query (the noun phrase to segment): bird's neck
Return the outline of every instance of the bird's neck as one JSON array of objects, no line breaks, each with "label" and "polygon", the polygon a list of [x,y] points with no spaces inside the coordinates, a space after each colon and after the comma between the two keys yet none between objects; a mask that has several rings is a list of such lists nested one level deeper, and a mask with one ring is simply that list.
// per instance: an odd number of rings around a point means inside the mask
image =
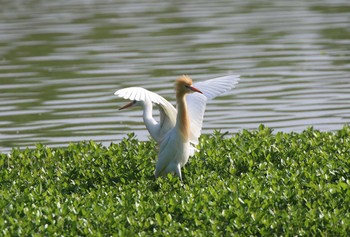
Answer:
[{"label": "bird's neck", "polygon": [[177,94],[177,113],[176,126],[179,130],[182,136],[184,141],[188,141],[189,140],[190,128],[190,124],[187,107],[186,98],[186,94]]},{"label": "bird's neck", "polygon": [[157,140],[159,136],[159,132],[158,125],[157,121],[153,118],[153,107],[152,102],[148,101],[145,101],[143,105],[143,119],[147,129],[154,140]]}]

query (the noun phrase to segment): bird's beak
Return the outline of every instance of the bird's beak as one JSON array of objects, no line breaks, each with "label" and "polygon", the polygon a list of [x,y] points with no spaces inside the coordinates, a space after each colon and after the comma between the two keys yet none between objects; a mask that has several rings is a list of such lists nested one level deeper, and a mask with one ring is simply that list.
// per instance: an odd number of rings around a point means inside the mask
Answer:
[{"label": "bird's beak", "polygon": [[188,86],[186,87],[194,92],[197,92],[203,94],[200,90],[192,86]]},{"label": "bird's beak", "polygon": [[120,110],[128,108],[134,105],[136,103],[133,101],[125,105],[118,109]]}]

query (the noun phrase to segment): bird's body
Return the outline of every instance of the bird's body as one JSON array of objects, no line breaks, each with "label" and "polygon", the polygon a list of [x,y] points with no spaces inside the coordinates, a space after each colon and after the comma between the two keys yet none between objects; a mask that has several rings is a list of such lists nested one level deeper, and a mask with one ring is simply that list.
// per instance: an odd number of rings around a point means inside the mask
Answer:
[{"label": "bird's body", "polygon": [[[240,76],[229,75],[229,76],[217,78],[197,83],[193,87],[192,80],[187,76],[183,76],[176,80],[175,86],[177,106],[177,110],[165,99],[157,94],[140,87],[132,87],[123,89],[116,91],[115,95],[127,99],[132,100],[132,102],[122,107],[121,109],[140,104],[143,108],[143,119],[148,130],[152,138],[156,140],[159,146],[159,151],[155,174],[156,177],[163,176],[169,173],[176,173],[181,179],[181,168],[187,163],[189,156],[193,155],[196,150],[195,145],[198,144],[198,139],[200,135],[202,126],[204,112],[207,99],[212,99],[221,94],[233,88],[238,82]],[[158,123],[153,117],[152,112],[153,104],[157,104],[160,112],[160,120]],[[190,93],[192,92],[200,92],[198,93]]]},{"label": "bird's body", "polygon": [[160,144],[160,148],[157,161],[155,173],[155,177],[164,176],[169,173],[175,173],[182,179],[181,169],[188,161],[190,154],[190,143],[182,139],[182,134],[178,129],[174,129],[165,137],[164,141]]},{"label": "bird's body", "polygon": [[175,172],[182,180],[181,169],[187,162],[190,154],[189,152],[190,146],[190,121],[188,113],[187,103],[185,96],[191,92],[196,92],[203,93],[192,86],[192,80],[188,77],[184,76],[179,78],[176,82],[176,90],[177,112],[176,123],[174,127],[166,134],[164,138],[161,142],[160,147],[157,164],[156,166],[155,177],[163,176],[168,173]]}]

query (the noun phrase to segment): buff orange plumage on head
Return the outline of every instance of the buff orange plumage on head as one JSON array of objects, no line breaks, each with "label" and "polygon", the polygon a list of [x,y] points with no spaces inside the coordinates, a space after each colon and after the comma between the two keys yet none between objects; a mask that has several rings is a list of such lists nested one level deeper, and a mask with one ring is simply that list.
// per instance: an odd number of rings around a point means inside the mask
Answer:
[{"label": "buff orange plumage on head", "polygon": [[175,81],[175,88],[176,94],[177,96],[184,95],[186,93],[187,89],[187,87],[192,85],[192,80],[189,76],[185,75],[184,75],[180,77]]}]

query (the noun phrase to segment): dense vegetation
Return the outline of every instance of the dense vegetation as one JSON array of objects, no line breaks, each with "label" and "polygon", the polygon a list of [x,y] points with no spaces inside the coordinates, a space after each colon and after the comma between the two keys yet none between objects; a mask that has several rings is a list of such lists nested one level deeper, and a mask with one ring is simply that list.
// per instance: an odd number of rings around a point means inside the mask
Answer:
[{"label": "dense vegetation", "polygon": [[101,236],[117,235],[126,236],[228,236],[232,235],[245,236],[251,235],[278,236],[312,235],[321,236],[346,236],[350,231],[350,127],[346,126],[338,132],[321,132],[310,128],[301,133],[274,133],[262,125],[257,131],[244,131],[237,134],[226,136],[220,132],[200,138],[200,152],[195,155],[183,169],[184,181],[180,182],[178,178],[170,175],[166,178],[154,179],[156,151],[154,142],[140,142],[132,134],[119,143],[105,147],[92,141],[72,144],[65,148],[51,148],[41,145],[34,149],[19,150],[15,149],[9,154],[0,154],[0,213],[0,235],[5,236],[82,236],[86,235]]}]

